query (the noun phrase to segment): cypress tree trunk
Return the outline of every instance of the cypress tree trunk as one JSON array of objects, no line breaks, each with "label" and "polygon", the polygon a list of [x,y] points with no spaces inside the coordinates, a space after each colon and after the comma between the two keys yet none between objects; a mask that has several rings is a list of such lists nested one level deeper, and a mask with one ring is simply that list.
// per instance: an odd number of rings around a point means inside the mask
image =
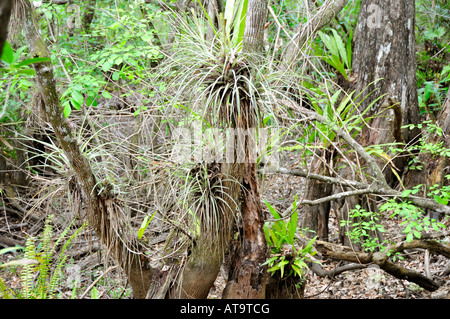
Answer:
[{"label": "cypress tree trunk", "polygon": [[[364,146],[391,143],[413,143],[419,131],[401,127],[405,125],[419,123],[419,112],[417,92],[416,75],[415,11],[414,1],[402,0],[397,1],[381,0],[367,0],[362,3],[357,27],[353,63],[353,72],[357,79],[356,90],[358,94],[368,88],[367,92],[377,90],[359,105],[361,111],[365,110],[373,101],[381,95],[386,95],[372,106],[367,116],[380,115],[371,120],[364,129],[360,137],[360,143]],[[406,161],[404,157],[393,160],[401,176]],[[384,171],[389,184],[395,182],[392,172],[389,168]]]},{"label": "cypress tree trunk", "polygon": [[96,0],[89,0],[87,4],[87,8],[82,20],[83,28],[86,34],[89,33],[91,24],[94,18],[95,13],[95,9],[94,8],[96,4]]},{"label": "cypress tree trunk", "polygon": [[[311,206],[307,205],[303,206],[304,216],[302,222],[302,228],[309,229],[315,231],[315,233],[311,232],[307,233],[308,237],[312,238],[316,236],[322,240],[328,240],[328,224],[329,214],[331,206],[330,201],[322,204]],[[332,185],[320,181],[312,180],[313,179],[307,181],[305,199],[313,200],[331,195],[332,191]],[[327,176],[329,175],[329,170],[324,163],[323,160],[330,160],[329,155],[327,159],[323,155],[322,158],[315,157],[312,161],[310,170],[314,173]],[[318,152],[325,154],[331,154],[326,150],[318,150]]]},{"label": "cypress tree trunk", "polygon": [[[366,0],[362,1],[356,33],[355,47],[353,54],[353,75],[357,77],[356,88],[356,95],[364,91],[360,98],[366,97],[368,93],[373,92],[366,99],[359,104],[360,113],[371,107],[364,117],[373,117],[362,130],[357,140],[364,147],[371,145],[382,145],[392,143],[413,144],[417,139],[418,132],[401,126],[419,123],[419,114],[416,79],[415,34],[415,5],[413,1],[403,0],[394,1],[384,0]],[[393,188],[399,182],[397,176],[402,176],[408,159],[404,157],[393,158],[389,149],[385,146],[384,151],[391,160],[389,164],[379,159],[379,167],[382,168],[387,183]],[[376,207],[373,197],[364,195],[356,198],[347,198],[336,206],[336,212],[341,219],[347,219],[349,211],[354,208],[356,204],[369,211],[373,211]],[[350,167],[343,171],[343,178],[351,176]],[[382,96],[379,101],[370,106],[371,102]],[[340,230],[343,235],[346,230]],[[373,183],[372,179],[366,182]]]}]

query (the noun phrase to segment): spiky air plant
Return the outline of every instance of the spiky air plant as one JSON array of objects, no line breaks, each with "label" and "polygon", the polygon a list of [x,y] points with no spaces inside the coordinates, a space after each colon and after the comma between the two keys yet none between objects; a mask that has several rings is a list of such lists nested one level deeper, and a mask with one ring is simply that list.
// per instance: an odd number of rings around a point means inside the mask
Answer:
[{"label": "spiky air plant", "polygon": [[210,162],[203,157],[194,157],[195,153],[210,149],[211,145],[204,135],[206,130],[213,129],[223,133],[228,129],[243,129],[256,128],[258,122],[260,99],[250,66],[245,57],[237,52],[236,48],[231,47],[225,35],[216,37],[213,42],[205,42],[204,37],[206,29],[202,19],[195,16],[189,18],[175,17],[178,32],[175,38],[174,54],[169,56],[161,67],[161,79],[167,83],[165,91],[161,93],[165,106],[166,118],[172,120],[173,128],[183,127],[191,129],[196,125],[201,137],[191,148],[192,154],[182,163],[174,163],[173,169],[181,173],[177,206],[184,212],[190,232],[193,236],[188,252],[188,259],[171,294],[174,297],[205,298],[220,269],[239,205],[238,199],[243,171],[243,163],[237,163],[235,158],[214,157]]},{"label": "spiky air plant", "polygon": [[[181,127],[187,129],[184,137],[190,147],[190,152],[183,162],[171,162],[169,170],[173,172],[170,176],[179,178],[176,196],[167,195],[159,201],[169,200],[176,203],[176,208],[182,211],[192,241],[188,253],[189,257],[179,278],[178,284],[171,294],[176,297],[205,298],[220,269],[233,226],[239,217],[242,182],[245,164],[253,160],[255,145],[248,136],[239,144],[235,139],[219,141],[218,145],[213,145],[206,135],[207,131],[214,130],[219,132],[218,136],[223,138],[227,130],[243,130],[258,137],[264,118],[271,118],[272,131],[276,129],[278,119],[289,116],[281,101],[291,99],[290,91],[298,92],[301,81],[286,72],[270,72],[266,66],[274,63],[255,63],[252,55],[241,50],[241,44],[232,41],[232,36],[224,25],[215,31],[215,38],[211,41],[206,41],[207,20],[195,15],[181,17],[174,14],[174,29],[178,30],[174,38],[173,52],[167,54],[165,61],[161,65],[158,80],[165,83],[165,90],[158,92],[162,112],[170,129],[175,130]],[[218,156],[204,156],[216,147],[220,148]],[[200,140],[192,132],[193,126],[200,130]],[[223,147],[235,150],[229,158]],[[238,151],[244,154],[244,158],[238,158]],[[177,141],[174,140],[166,144],[176,145]],[[203,158],[195,155],[203,152]],[[288,90],[293,86],[296,90]]]},{"label": "spiky air plant", "polygon": [[[200,18],[195,16],[191,19],[185,19],[178,17],[176,22],[180,30],[174,48],[174,54],[168,57],[160,73],[164,75],[170,74],[168,86],[174,88],[173,94],[170,98],[171,106],[182,104],[189,113],[199,115],[204,123],[216,127],[231,127],[248,128],[256,126],[261,115],[271,109],[260,109],[268,104],[259,101],[268,97],[260,95],[265,91],[263,69],[259,70],[252,65],[248,56],[239,51],[239,46],[233,45],[229,35],[224,27],[216,31],[216,36],[211,43],[204,40],[206,27]],[[171,111],[170,105],[167,111]]]}]

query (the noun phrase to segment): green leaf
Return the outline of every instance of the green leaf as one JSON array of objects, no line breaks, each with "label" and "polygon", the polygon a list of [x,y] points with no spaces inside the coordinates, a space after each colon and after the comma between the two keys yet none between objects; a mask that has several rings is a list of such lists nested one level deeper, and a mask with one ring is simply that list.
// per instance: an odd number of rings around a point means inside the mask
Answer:
[{"label": "green leaf", "polygon": [[71,95],[73,99],[78,105],[79,106],[81,106],[84,102],[84,98],[81,92],[74,90],[73,90]]},{"label": "green leaf", "polygon": [[71,106],[69,101],[67,101],[63,103],[64,110],[63,111],[65,117],[68,118],[70,116],[71,112],[72,111]]},{"label": "green leaf", "polygon": [[8,42],[5,42],[4,44],[2,53],[1,58],[3,61],[10,65],[13,64],[14,60],[14,52],[11,46]]},{"label": "green leaf", "polygon": [[332,33],[333,32],[336,45],[337,48],[339,53],[340,58],[344,65],[348,67],[347,54],[346,49],[342,40],[342,39],[336,30],[332,29]]},{"label": "green leaf", "polygon": [[434,84],[432,82],[428,82],[425,87],[424,92],[424,100],[427,101],[430,97],[432,93],[434,88]]},{"label": "green leaf", "polygon": [[265,223],[263,226],[263,231],[265,235],[266,240],[269,246],[273,246],[273,243],[270,236],[268,223]]},{"label": "green leaf", "polygon": [[96,287],[94,286],[91,290],[91,299],[98,299],[98,291]]},{"label": "green leaf", "polygon": [[443,198],[439,196],[434,195],[434,200],[438,203],[443,205],[447,205],[449,203],[449,199],[447,198]]},{"label": "green leaf", "polygon": [[444,66],[441,72],[441,77],[445,76],[444,75],[444,74],[449,73],[450,75],[450,64],[449,64],[445,66]]},{"label": "green leaf", "polygon": [[302,272],[301,270],[297,265],[293,264],[292,263],[291,267],[298,276],[301,276]]},{"label": "green leaf", "polygon": [[278,247],[280,246],[279,243],[279,239],[277,235],[276,235],[272,229],[269,229],[269,234],[270,232],[271,237],[274,247]]},{"label": "green leaf", "polygon": [[408,190],[404,190],[402,193],[402,197],[406,197],[410,195],[412,192],[412,190],[406,189]]},{"label": "green leaf", "polygon": [[26,46],[23,46],[17,49],[15,53],[14,54],[14,61],[18,61],[22,55],[24,51],[29,47],[25,45]]},{"label": "green leaf", "polygon": [[275,219],[281,219],[281,217],[278,213],[275,208],[272,207],[270,203],[265,200],[264,201],[264,202]]},{"label": "green leaf", "polygon": [[37,58],[32,58],[24,60],[18,64],[17,63],[17,67],[20,67],[29,65],[35,63],[46,62],[51,61],[51,59],[46,57],[39,57]]},{"label": "green leaf", "polygon": [[21,246],[16,246],[14,247],[9,247],[1,249],[0,250],[0,255],[10,252],[18,250],[22,250],[25,248]]},{"label": "green leaf", "polygon": [[242,0],[238,2],[240,3],[239,12],[237,16],[237,18],[235,22],[235,27],[234,29],[238,31],[233,34],[233,36],[234,46],[239,45],[240,49],[244,38],[244,34],[246,21],[247,14],[248,0]]},{"label": "green leaf", "polygon": [[352,67],[352,44],[353,34],[353,30],[350,30],[350,32],[347,43],[347,57],[348,69],[351,69]]},{"label": "green leaf", "polygon": [[297,204],[297,195],[296,193],[295,198],[293,204],[293,212],[291,216],[291,218],[288,225],[288,242],[289,244],[293,244],[297,228],[298,219]]},{"label": "green leaf", "polygon": [[110,62],[106,61],[102,66],[102,67],[103,72],[106,72],[110,70],[112,66],[112,64]]},{"label": "green leaf", "polygon": [[274,266],[267,270],[270,272],[275,272],[275,271],[280,269],[279,265],[278,264]]},{"label": "green leaf", "polygon": [[30,68],[26,68],[28,69],[21,69],[17,72],[20,74],[28,75],[33,76],[36,74],[35,70]]},{"label": "green leaf", "polygon": [[87,96],[86,101],[86,105],[89,106],[97,106],[98,104],[97,100],[95,96]]},{"label": "green leaf", "polygon": [[413,234],[414,233],[409,233],[406,238],[406,241],[409,242],[410,242],[414,239]]},{"label": "green leaf", "polygon": [[318,34],[325,46],[330,52],[333,56],[339,56],[339,52],[335,43],[334,38],[332,38],[328,35],[321,31],[319,31]]},{"label": "green leaf", "polygon": [[144,233],[148,226],[151,222],[154,217],[155,217],[156,213],[156,210],[150,218],[148,215],[146,216],[145,217],[138,232],[138,239],[141,240]]},{"label": "green leaf", "polygon": [[279,267],[281,272],[281,278],[283,278],[284,274],[284,270],[285,264],[286,266],[289,262],[284,260],[279,263]]},{"label": "green leaf", "polygon": [[112,76],[112,78],[115,82],[116,81],[119,79],[120,75],[121,74],[117,71],[115,71]]}]

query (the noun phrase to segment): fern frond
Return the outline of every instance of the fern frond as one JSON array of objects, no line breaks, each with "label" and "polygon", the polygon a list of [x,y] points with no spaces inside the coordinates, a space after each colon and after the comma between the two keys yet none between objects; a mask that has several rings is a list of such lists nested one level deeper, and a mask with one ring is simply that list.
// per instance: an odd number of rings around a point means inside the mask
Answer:
[{"label": "fern frond", "polygon": [[48,290],[48,281],[50,274],[50,267],[52,256],[52,245],[51,247],[53,231],[52,222],[53,215],[51,215],[46,219],[42,237],[41,256],[39,267],[39,273],[35,290],[38,299],[46,299]]},{"label": "fern frond", "polygon": [[14,299],[14,292],[10,289],[7,287],[2,278],[0,278],[0,295],[1,299]]},{"label": "fern frond", "polygon": [[[33,281],[34,273],[36,268],[35,264],[25,264],[20,274],[20,278],[22,289],[21,293],[23,298],[26,299],[34,298],[33,289]],[[37,257],[35,243],[35,238],[30,236],[26,241],[25,250],[25,258],[28,259],[35,260]]]}]

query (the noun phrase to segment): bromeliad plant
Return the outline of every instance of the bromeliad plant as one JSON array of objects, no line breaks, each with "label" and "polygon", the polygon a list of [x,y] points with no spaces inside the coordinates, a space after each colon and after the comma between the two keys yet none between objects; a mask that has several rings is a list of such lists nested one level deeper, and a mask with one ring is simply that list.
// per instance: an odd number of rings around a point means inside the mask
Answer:
[{"label": "bromeliad plant", "polygon": [[270,248],[271,256],[265,263],[269,267],[268,271],[272,276],[279,271],[281,278],[292,276],[297,277],[302,280],[308,268],[307,262],[313,261],[311,257],[315,255],[316,251],[313,251],[313,247],[316,237],[311,240],[303,247],[300,246],[300,243],[296,236],[298,228],[297,195],[293,204],[293,211],[289,220],[284,220],[276,210],[266,200],[265,203],[276,221],[268,222],[264,225],[264,231],[267,242]]},{"label": "bromeliad plant", "polygon": [[319,35],[324,45],[329,51],[330,55],[324,54],[322,59],[337,70],[344,76],[346,80],[349,80],[349,76],[348,72],[351,70],[352,60],[352,49],[351,45],[352,37],[352,32],[350,35],[345,46],[342,39],[336,30],[332,29],[331,30],[333,34],[329,35],[321,31],[318,32]]}]

